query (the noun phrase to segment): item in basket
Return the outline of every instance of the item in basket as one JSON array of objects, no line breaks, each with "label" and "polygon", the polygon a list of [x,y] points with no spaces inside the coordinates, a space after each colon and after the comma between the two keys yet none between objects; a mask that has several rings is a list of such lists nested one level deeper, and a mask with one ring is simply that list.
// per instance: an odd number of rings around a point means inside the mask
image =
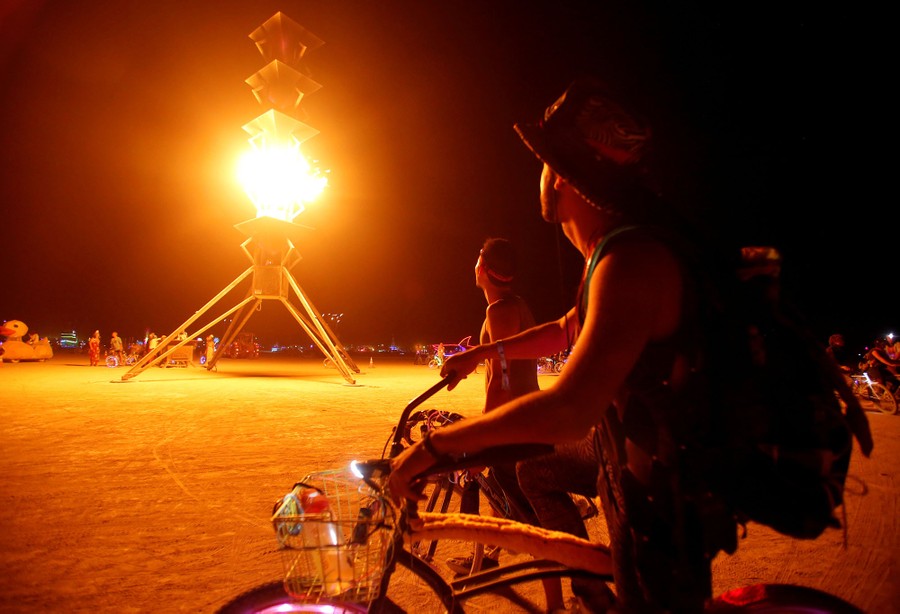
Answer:
[{"label": "item in basket", "polygon": [[327,497],[318,489],[303,489],[300,494],[300,499],[306,518],[307,529],[303,534],[304,548],[312,549],[313,561],[322,580],[325,594],[332,596],[336,596],[352,587],[354,578],[353,562],[347,558],[348,550],[344,548],[340,528],[334,520]]},{"label": "item in basket", "polygon": [[[285,495],[281,501],[276,502],[273,517],[299,517],[303,512],[303,508],[300,500],[297,495],[297,488],[293,491]],[[302,532],[302,523],[275,520],[274,525],[278,542],[282,547],[286,547],[291,537],[296,537]]]},{"label": "item in basket", "polygon": [[372,510],[367,507],[362,507],[359,511],[356,525],[354,526],[351,538],[351,544],[360,545],[365,545],[368,540],[368,526],[373,515]]}]

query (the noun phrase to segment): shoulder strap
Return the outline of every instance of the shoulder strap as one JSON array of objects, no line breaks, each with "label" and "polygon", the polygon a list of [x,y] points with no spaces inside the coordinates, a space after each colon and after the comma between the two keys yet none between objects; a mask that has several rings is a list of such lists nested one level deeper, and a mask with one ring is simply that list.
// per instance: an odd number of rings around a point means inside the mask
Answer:
[{"label": "shoulder strap", "polygon": [[579,306],[579,318],[583,324],[588,302],[590,280],[596,267],[611,239],[624,233],[642,228],[641,226],[633,225],[619,226],[605,234],[603,238],[595,248],[587,264],[586,269],[581,299]]}]

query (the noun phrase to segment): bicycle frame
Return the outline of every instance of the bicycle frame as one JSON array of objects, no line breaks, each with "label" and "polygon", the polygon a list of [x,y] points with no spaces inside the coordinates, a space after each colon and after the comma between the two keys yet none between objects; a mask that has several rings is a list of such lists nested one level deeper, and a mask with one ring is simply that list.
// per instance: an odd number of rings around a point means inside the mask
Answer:
[{"label": "bicycle frame", "polygon": [[[588,577],[607,582],[612,582],[611,560],[607,547],[567,534],[540,528],[501,518],[470,515],[418,512],[416,502],[405,502],[399,513],[399,519],[382,581],[382,587],[372,609],[377,611],[387,597],[390,580],[398,564],[410,570],[426,583],[448,612],[462,612],[462,602],[474,596],[495,591],[501,588],[550,577]],[[505,549],[532,554],[537,558],[504,565],[450,581],[446,580],[435,568],[412,552],[411,547],[417,541],[443,539],[465,541],[488,540]],[[354,464],[356,469],[371,488],[379,490],[390,468],[388,459]],[[462,462],[466,465],[484,462],[477,454]]]},{"label": "bicycle frame", "polygon": [[[381,459],[351,464],[355,473],[389,506],[396,510],[384,570],[379,586],[378,596],[368,605],[342,600],[341,596],[323,598],[314,602],[296,602],[287,594],[283,584],[272,582],[260,585],[228,602],[218,612],[244,614],[279,611],[310,611],[378,612],[393,605],[387,591],[398,565],[405,568],[426,585],[448,613],[457,614],[464,612],[463,603],[471,597],[543,578],[586,577],[612,583],[612,561],[607,547],[574,536],[500,518],[458,514],[419,513],[415,502],[405,501],[397,508],[383,487],[390,472],[391,460],[403,451],[403,427],[416,407],[453,380],[451,374],[411,401],[404,410],[390,439],[390,453]],[[763,583],[732,590],[716,598],[709,611],[751,611],[758,612],[811,611],[836,614],[862,614],[858,608],[826,592],[802,586]],[[508,550],[533,555],[534,559],[504,565],[450,581],[444,579],[437,569],[413,554],[408,545],[422,539],[490,542]],[[515,445],[493,448],[477,454],[444,460],[425,472],[431,474],[495,464],[500,461],[546,453],[552,447],[543,445]],[[415,604],[418,611],[425,604]]]},{"label": "bicycle frame", "polygon": [[850,375],[850,383],[852,392],[858,397],[863,404],[870,403],[877,409],[883,413],[890,414],[896,414],[898,410],[897,401],[894,394],[882,383],[871,379],[866,371]]}]

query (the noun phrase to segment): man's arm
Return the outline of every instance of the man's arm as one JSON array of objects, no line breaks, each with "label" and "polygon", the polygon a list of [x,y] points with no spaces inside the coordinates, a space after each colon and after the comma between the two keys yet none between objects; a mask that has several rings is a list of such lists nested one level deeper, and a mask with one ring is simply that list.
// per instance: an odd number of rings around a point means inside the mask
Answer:
[{"label": "man's arm", "polygon": [[[498,340],[502,342],[506,360],[519,359],[534,359],[552,354],[568,348],[569,343],[575,336],[577,328],[577,314],[574,307],[568,314],[558,320],[543,323],[511,336],[490,336],[497,340],[487,344],[474,346],[464,352],[453,355],[444,364],[440,375],[446,376],[453,372],[459,380],[476,369],[479,363],[492,359],[500,359],[497,346]],[[458,382],[452,382],[447,389],[452,390]]]},{"label": "man's arm", "polygon": [[[655,241],[622,241],[614,244],[595,269],[590,283],[589,300],[583,330],[563,372],[552,387],[519,397],[489,412],[434,431],[431,437],[431,449],[440,454],[460,455],[499,445],[523,443],[563,443],[582,437],[591,426],[598,422],[606,408],[613,402],[648,341],[662,339],[674,333],[678,326],[682,296],[680,269],[670,251]],[[409,448],[396,458],[390,487],[396,495],[416,499],[420,498],[408,487],[412,477],[427,469],[435,460],[418,444]],[[557,340],[565,336],[558,322],[554,329],[542,324],[512,338],[509,343],[518,358],[526,347],[536,347],[541,333]]]}]

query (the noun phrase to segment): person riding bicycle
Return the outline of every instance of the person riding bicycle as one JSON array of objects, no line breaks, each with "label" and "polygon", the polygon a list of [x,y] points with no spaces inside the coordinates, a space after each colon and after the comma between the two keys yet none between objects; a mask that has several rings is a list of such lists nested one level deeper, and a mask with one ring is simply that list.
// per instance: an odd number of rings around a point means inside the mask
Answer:
[{"label": "person riding bicycle", "polygon": [[[529,306],[512,288],[516,272],[516,255],[512,243],[505,238],[490,238],[484,241],[475,266],[475,285],[483,291],[487,306],[480,334],[480,344],[507,337],[533,326],[535,321]],[[536,359],[506,361],[502,356],[499,360],[487,359],[485,367],[485,403],[483,411],[487,412],[518,396],[539,390]],[[515,462],[497,464],[490,468],[490,473],[503,490],[510,503],[512,516],[518,521],[534,525],[540,524],[528,500],[519,487]],[[473,479],[465,483],[459,512],[479,514],[479,483]],[[446,561],[449,568],[459,574],[469,574],[473,564],[473,555],[462,557],[454,557]],[[499,550],[490,548],[481,562],[484,568],[498,566]]]},{"label": "person riding bicycle", "polygon": [[[717,552],[735,548],[736,526],[728,511],[703,507],[705,487],[678,464],[678,433],[704,430],[703,330],[698,285],[705,264],[714,265],[713,258],[699,262],[689,257],[694,244],[686,239],[670,202],[664,202],[653,183],[653,131],[647,121],[618,102],[608,86],[592,78],[576,80],[546,111],[541,122],[515,125],[520,137],[543,164],[540,186],[541,214],[546,221],[560,224],[566,237],[586,261],[578,304],[559,320],[540,324],[516,335],[477,346],[448,359],[441,372],[452,379],[450,389],[482,360],[534,358],[560,351],[577,335],[568,363],[553,386],[515,398],[494,410],[433,431],[394,459],[389,485],[393,497],[422,501],[421,476],[440,459],[456,458],[503,444],[566,444],[582,455],[577,465],[564,466],[552,477],[561,483],[585,466],[588,472],[575,476],[596,481],[609,531],[616,595],[602,583],[572,580],[573,593],[593,610],[701,612],[712,593],[711,561]],[[544,527],[572,532],[585,531],[571,498],[560,495],[531,502]],[[600,245],[604,255],[592,268],[587,265]]]},{"label": "person riding bicycle", "polygon": [[826,348],[826,353],[835,359],[842,373],[847,374],[854,372],[855,365],[851,365],[849,350],[847,349],[843,335],[839,334],[832,334],[828,340],[828,345]]},{"label": "person riding bicycle", "polygon": [[880,338],[875,340],[872,347],[866,354],[864,359],[865,369],[871,379],[884,385],[893,392],[898,389],[898,382],[900,382],[900,360],[895,360],[891,358],[887,348],[888,341],[884,338]]}]

